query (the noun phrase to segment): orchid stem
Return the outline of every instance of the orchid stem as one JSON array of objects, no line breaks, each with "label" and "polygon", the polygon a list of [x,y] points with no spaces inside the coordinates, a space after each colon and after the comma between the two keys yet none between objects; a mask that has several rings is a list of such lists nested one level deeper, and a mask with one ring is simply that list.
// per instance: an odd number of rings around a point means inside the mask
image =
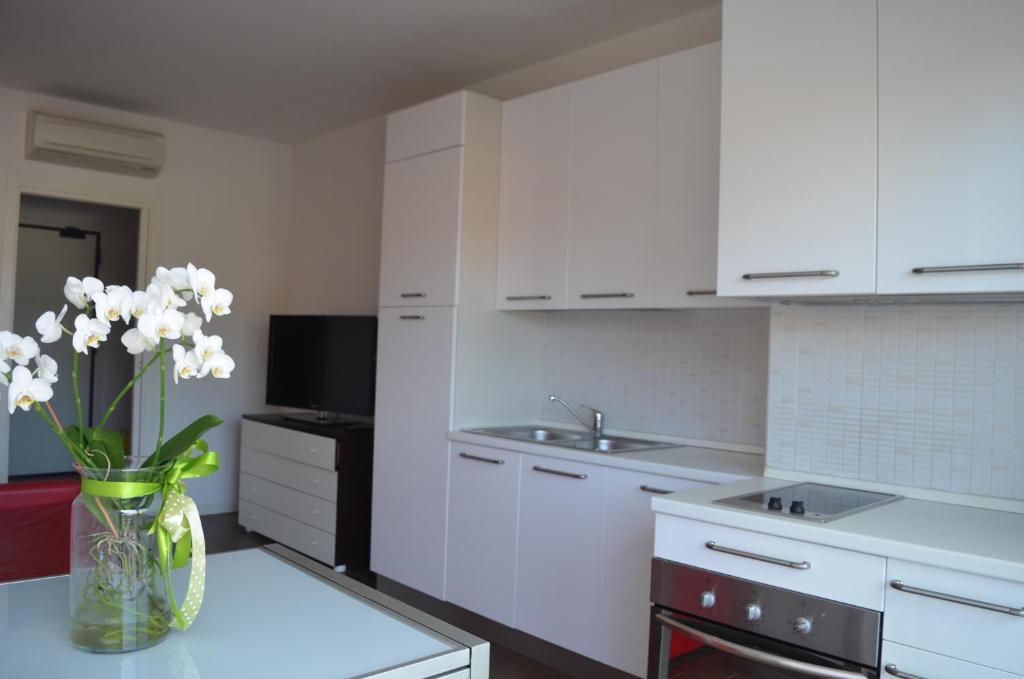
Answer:
[{"label": "orchid stem", "polygon": [[55,423],[57,427],[63,434],[64,428],[61,422],[49,401],[46,401],[46,408]]},{"label": "orchid stem", "polygon": [[132,389],[139,381],[143,375],[161,356],[155,355],[147,361],[139,371],[120,391],[106,411],[103,417],[97,426],[95,431],[99,432],[103,430],[107,422],[120,402]]},{"label": "orchid stem", "polygon": [[159,463],[161,449],[163,444],[165,424],[166,396],[167,389],[166,358],[165,342],[162,337],[159,344],[160,372],[160,402],[159,425],[158,436],[154,459],[154,465]]},{"label": "orchid stem", "polygon": [[79,447],[84,446],[84,418],[79,386],[79,353],[76,351],[73,355],[72,377],[74,398],[75,402],[78,427],[78,441]]},{"label": "orchid stem", "polygon": [[59,427],[57,423],[47,415],[46,411],[37,402],[34,407],[36,411],[39,415],[67,449],[74,459],[81,465],[86,465],[85,460],[80,447],[75,445],[73,441],[67,436],[63,429]]}]

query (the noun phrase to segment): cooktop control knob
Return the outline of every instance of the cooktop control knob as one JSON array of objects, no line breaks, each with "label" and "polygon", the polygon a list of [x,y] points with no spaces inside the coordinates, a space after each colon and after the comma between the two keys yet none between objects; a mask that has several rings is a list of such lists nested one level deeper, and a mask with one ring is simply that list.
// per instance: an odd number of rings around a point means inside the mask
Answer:
[{"label": "cooktop control knob", "polygon": [[760,605],[756,603],[747,603],[745,607],[745,617],[748,622],[754,622],[760,620],[762,616],[762,611]]},{"label": "cooktop control knob", "polygon": [[802,635],[810,634],[812,630],[812,624],[811,620],[805,617],[797,617],[793,623],[793,631]]},{"label": "cooktop control knob", "polygon": [[699,604],[702,609],[710,609],[715,605],[716,601],[716,597],[712,591],[703,591],[700,596],[700,600]]},{"label": "cooktop control knob", "polygon": [[783,507],[782,502],[782,497],[773,496],[769,498],[768,505],[769,510],[781,511]]},{"label": "cooktop control knob", "polygon": [[790,514],[803,515],[805,512],[804,502],[799,500],[793,500],[790,506]]}]

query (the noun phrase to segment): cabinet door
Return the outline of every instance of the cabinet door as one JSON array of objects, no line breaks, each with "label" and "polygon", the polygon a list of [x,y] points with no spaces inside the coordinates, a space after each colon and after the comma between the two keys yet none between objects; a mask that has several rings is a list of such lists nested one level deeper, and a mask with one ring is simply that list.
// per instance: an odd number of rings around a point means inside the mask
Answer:
[{"label": "cabinet door", "polygon": [[967,662],[951,657],[885,641],[882,645],[882,677],[886,679],[915,677],[931,679],[1020,679],[1018,675]]},{"label": "cabinet door", "polygon": [[1024,3],[1014,0],[882,0],[879,4],[879,130],[878,293],[944,293],[1011,292],[1024,290],[1024,133]]},{"label": "cabinet door", "polygon": [[499,309],[534,309],[565,308],[566,299],[566,245],[568,222],[571,132],[571,86],[563,86],[505,102],[502,111],[502,137],[497,286],[497,305]]},{"label": "cabinet door", "polygon": [[723,32],[721,162],[718,279],[718,294],[728,296],[869,294],[875,291],[876,218],[876,0],[727,0],[724,5]]},{"label": "cabinet door", "polygon": [[451,443],[446,582],[446,599],[452,603],[511,627],[514,623],[515,574],[519,487],[519,454],[491,448]]},{"label": "cabinet door", "polygon": [[415,306],[443,306],[456,304],[456,273],[461,191],[462,148],[458,147],[386,164],[382,225],[380,292],[380,305],[384,307]]},{"label": "cabinet door", "polygon": [[657,84],[657,61],[650,61],[577,82],[572,84],[572,138],[568,265],[568,306],[572,308],[645,306],[651,303],[653,283],[651,274],[656,186]]},{"label": "cabinet door", "polygon": [[708,485],[702,482],[610,469],[608,473],[605,510],[606,533],[604,586],[605,600],[601,638],[602,662],[637,676],[646,676],[650,606],[650,585],[651,563],[654,552],[654,532],[655,516],[651,509],[651,498],[666,491],[675,492]]},{"label": "cabinet door", "polygon": [[521,485],[518,569],[516,600],[516,620],[518,629],[591,658],[600,657],[600,642],[602,603],[605,593],[602,588],[604,530],[603,509],[606,469],[599,467],[547,458],[523,455],[521,465]]},{"label": "cabinet door", "polygon": [[381,309],[379,318],[376,417],[378,425],[375,430],[371,567],[374,571],[438,598],[443,598],[448,469],[448,433],[451,420],[453,342],[455,319],[455,308],[431,308]]}]

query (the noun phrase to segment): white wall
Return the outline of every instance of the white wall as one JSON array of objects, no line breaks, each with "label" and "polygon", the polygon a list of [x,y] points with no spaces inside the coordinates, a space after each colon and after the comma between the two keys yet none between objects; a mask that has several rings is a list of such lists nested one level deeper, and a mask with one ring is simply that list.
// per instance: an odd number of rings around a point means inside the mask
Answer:
[{"label": "white wall", "polygon": [[[221,454],[222,470],[211,478],[189,482],[195,498],[204,512],[227,511],[236,506],[239,422],[240,414],[263,409],[267,315],[284,307],[287,296],[287,236],[291,151],[289,146],[9,89],[0,89],[0,178],[5,188],[0,195],[0,285],[0,318],[4,324],[10,319],[12,227],[16,217],[16,186],[37,193],[73,194],[103,202],[117,202],[150,206],[151,232],[147,248],[148,269],[192,261],[217,272],[218,283],[237,292],[232,314],[213,323],[239,367],[230,381],[208,380],[169,388],[169,430],[174,431],[207,412],[224,417],[226,424],[208,437],[210,445]],[[24,160],[24,132],[27,112],[33,109],[159,131],[167,137],[167,164],[159,177],[150,180]],[[158,382],[149,379],[144,388],[142,433],[145,441],[155,441]],[[0,419],[0,445],[6,448],[8,422]]]}]

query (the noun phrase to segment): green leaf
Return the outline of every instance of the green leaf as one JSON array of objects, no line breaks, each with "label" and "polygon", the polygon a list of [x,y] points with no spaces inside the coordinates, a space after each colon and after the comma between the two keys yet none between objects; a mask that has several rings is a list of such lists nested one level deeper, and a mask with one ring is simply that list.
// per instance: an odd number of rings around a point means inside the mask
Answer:
[{"label": "green leaf", "polygon": [[151,466],[159,462],[167,462],[187,452],[193,448],[206,432],[222,424],[224,420],[212,415],[206,415],[199,418],[164,443],[160,450],[152,455],[145,461],[143,466]]},{"label": "green leaf", "polygon": [[[91,466],[98,468],[110,467],[118,469],[124,467],[125,454],[122,436],[119,432],[98,430],[87,428],[82,431],[82,436],[85,461]],[[79,430],[77,426],[71,425],[64,430],[71,441],[77,441],[79,437]]]}]

